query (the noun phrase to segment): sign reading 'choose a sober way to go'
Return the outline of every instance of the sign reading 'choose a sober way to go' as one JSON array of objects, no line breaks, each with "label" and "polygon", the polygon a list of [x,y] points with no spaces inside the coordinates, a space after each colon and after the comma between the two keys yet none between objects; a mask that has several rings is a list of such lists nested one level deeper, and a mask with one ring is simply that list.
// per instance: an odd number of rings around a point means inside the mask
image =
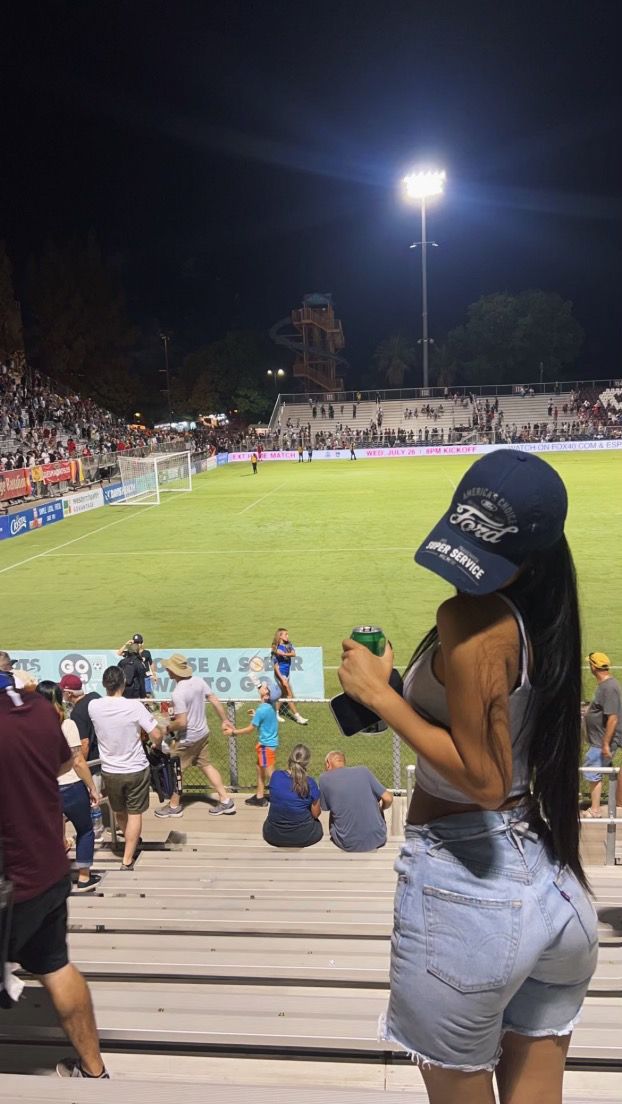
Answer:
[{"label": "sign reading 'choose a sober way to go'", "polygon": [[[263,679],[272,680],[272,663],[269,648],[228,648],[195,649],[179,646],[165,648],[150,647],[159,678],[156,697],[165,697],[171,693],[175,685],[162,666],[162,660],[176,652],[186,656],[194,673],[203,679],[210,690],[219,696],[236,700],[257,700],[257,681]],[[39,680],[46,679],[57,681],[66,673],[76,674],[81,678],[86,692],[95,691],[104,693],[101,680],[105,668],[119,663],[119,656],[113,651],[103,649],[57,650],[44,650],[30,651],[14,647],[8,649],[17,666],[30,672]],[[304,647],[298,649],[291,668],[291,680],[296,696],[302,699],[321,699],[325,698],[322,648]]]}]

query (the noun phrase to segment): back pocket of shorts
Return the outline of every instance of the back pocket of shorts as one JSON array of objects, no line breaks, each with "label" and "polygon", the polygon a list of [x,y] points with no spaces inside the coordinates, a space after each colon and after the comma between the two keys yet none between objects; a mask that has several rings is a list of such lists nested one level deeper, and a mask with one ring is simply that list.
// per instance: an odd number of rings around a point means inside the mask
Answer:
[{"label": "back pocket of shorts", "polygon": [[502,900],[470,897],[431,886],[423,886],[426,936],[426,967],[429,972],[460,992],[470,993],[503,988],[509,981],[516,957],[521,927],[522,905],[520,900]]}]

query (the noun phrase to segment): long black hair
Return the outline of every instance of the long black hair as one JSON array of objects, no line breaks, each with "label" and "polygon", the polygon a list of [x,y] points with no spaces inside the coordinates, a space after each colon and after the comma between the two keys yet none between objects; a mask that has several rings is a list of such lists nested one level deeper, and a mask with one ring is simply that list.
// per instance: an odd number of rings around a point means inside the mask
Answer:
[{"label": "long black hair", "polygon": [[59,685],[51,680],[42,680],[37,684],[36,691],[48,700],[52,704],[54,705],[58,712],[62,712],[63,708],[63,693]]},{"label": "long black hair", "polygon": [[[533,819],[543,818],[548,831],[553,852],[562,865],[567,865],[583,885],[588,885],[579,854],[580,833],[578,771],[581,753],[581,632],[576,577],[572,555],[566,539],[563,535],[551,548],[532,555],[515,581],[502,592],[516,604],[524,620],[533,656],[531,681],[533,693],[525,721],[532,731],[528,762],[533,802]],[[409,668],[423,652],[438,641],[437,629],[433,628],[423,638],[410,661]]]}]

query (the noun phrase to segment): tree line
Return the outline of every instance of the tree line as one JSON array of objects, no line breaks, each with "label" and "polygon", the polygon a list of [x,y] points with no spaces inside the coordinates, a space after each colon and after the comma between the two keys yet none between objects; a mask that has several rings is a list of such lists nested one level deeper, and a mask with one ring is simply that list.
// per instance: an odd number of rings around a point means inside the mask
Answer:
[{"label": "tree line", "polygon": [[[505,292],[485,295],[467,308],[465,323],[449,331],[441,341],[430,345],[430,382],[436,386],[474,385],[562,380],[570,378],[584,340],[584,331],[574,316],[572,303],[554,292],[532,289],[516,294]],[[374,357],[375,368],[388,388],[419,385],[418,371],[421,359],[420,347],[407,333],[398,332],[390,335],[378,345]]]},{"label": "tree line", "polygon": [[[132,323],[118,275],[104,256],[93,232],[85,242],[51,243],[27,268],[22,302],[16,294],[11,263],[5,244],[0,241],[0,360],[25,352],[28,362],[45,374],[127,417],[137,413],[157,421],[168,413],[161,334],[158,324],[141,329]],[[534,289],[515,294],[505,292],[486,295],[467,308],[466,321],[430,347],[430,378],[435,386],[471,385],[569,378],[585,337],[573,313],[573,305],[556,293]],[[170,404],[177,419],[230,410],[246,421],[265,420],[273,405],[275,393],[268,371],[289,366],[283,350],[274,346],[266,333],[236,330],[190,351],[172,337],[170,365]],[[400,388],[421,385],[421,346],[405,332],[395,332],[380,342],[369,364],[352,366],[348,386]],[[296,389],[288,377],[286,390]]]}]

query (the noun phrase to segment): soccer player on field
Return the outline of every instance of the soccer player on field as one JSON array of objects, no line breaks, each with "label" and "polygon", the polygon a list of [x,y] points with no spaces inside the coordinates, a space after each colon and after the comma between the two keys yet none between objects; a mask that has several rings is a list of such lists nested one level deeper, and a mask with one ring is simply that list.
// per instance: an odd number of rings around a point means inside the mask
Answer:
[{"label": "soccer player on field", "polygon": [[269,805],[265,793],[265,786],[269,783],[276,764],[276,752],[279,742],[276,703],[277,698],[273,699],[270,687],[265,682],[258,687],[261,703],[257,710],[251,711],[251,723],[243,728],[227,727],[226,735],[239,736],[256,732],[257,738],[256,748],[257,758],[257,787],[256,794],[245,800],[245,805],[263,807]]},{"label": "soccer player on field", "polygon": [[257,453],[253,452],[251,457],[251,461],[253,472],[253,474],[257,474],[258,458]]},{"label": "soccer player on field", "polygon": [[294,695],[290,679],[291,663],[296,654],[295,650],[289,639],[288,629],[279,627],[276,632],[272,643],[271,650],[275,680],[282,692],[285,707],[283,714],[277,709],[277,716],[280,721],[284,721],[290,702],[293,704],[293,719],[299,724],[306,725],[309,721],[300,715],[294,702]]}]

